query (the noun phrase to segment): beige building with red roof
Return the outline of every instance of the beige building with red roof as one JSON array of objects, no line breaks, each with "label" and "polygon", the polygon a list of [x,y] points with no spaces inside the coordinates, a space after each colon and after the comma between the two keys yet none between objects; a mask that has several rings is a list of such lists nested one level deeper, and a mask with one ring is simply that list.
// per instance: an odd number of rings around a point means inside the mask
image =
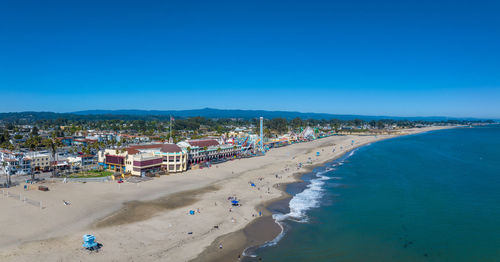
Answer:
[{"label": "beige building with red roof", "polygon": [[108,149],[99,152],[98,156],[100,165],[101,165],[106,169],[122,173],[129,173],[133,175],[145,175],[149,173],[156,173],[161,171],[165,171],[169,173],[175,173],[182,172],[187,170],[187,161],[188,156],[186,151],[174,144],[148,144],[146,145],[136,145],[121,149]]}]

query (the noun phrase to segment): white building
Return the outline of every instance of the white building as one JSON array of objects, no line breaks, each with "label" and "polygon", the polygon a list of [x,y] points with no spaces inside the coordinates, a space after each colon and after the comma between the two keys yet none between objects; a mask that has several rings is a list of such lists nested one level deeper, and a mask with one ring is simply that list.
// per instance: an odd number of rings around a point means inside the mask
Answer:
[{"label": "white building", "polygon": [[220,159],[226,159],[231,158],[240,154],[241,150],[241,146],[232,144],[223,144],[215,139],[198,139],[196,140],[188,140],[177,143],[177,145],[188,152],[189,158],[189,164],[195,164],[207,161],[215,160]]},{"label": "white building", "polygon": [[15,152],[8,150],[0,150],[0,160],[1,166],[4,172],[12,175],[19,174],[30,174],[32,169],[31,158],[20,152]]}]

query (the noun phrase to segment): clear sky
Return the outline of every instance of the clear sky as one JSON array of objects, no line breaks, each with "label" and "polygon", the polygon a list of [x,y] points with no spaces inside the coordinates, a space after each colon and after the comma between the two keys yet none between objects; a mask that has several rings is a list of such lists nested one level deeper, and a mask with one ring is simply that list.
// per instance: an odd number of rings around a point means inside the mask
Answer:
[{"label": "clear sky", "polygon": [[43,1],[1,0],[0,8],[0,112],[25,111],[29,110],[64,112],[92,109],[190,109],[208,107],[227,109],[254,109],[351,114],[407,116],[429,116],[433,115],[500,118],[500,1],[373,1],[310,1],[246,1],[242,0],[220,1],[97,1],[81,0]]}]

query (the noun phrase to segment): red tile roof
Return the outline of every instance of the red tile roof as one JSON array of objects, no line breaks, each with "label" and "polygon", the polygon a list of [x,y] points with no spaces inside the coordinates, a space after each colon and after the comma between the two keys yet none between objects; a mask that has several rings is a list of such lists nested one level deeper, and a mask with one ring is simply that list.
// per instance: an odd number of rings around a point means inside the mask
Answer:
[{"label": "red tile roof", "polygon": [[161,152],[168,153],[176,152],[180,152],[183,150],[180,147],[175,144],[164,144],[161,149]]},{"label": "red tile roof", "polygon": [[198,140],[188,140],[187,142],[192,146],[200,147],[202,148],[206,146],[207,147],[213,146],[217,146],[220,144],[214,139],[202,139]]},{"label": "red tile roof", "polygon": [[76,139],[73,141],[78,142],[87,142],[89,143],[98,142],[98,140],[92,139]]},{"label": "red tile roof", "polygon": [[126,152],[127,151],[129,155],[133,155],[139,153],[140,153],[140,151],[136,149],[132,148],[126,148]]}]

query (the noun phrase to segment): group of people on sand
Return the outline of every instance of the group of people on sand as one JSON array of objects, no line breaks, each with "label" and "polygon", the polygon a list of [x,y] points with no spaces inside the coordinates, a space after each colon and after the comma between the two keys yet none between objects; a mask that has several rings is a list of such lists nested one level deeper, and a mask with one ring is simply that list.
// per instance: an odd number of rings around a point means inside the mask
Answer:
[{"label": "group of people on sand", "polygon": [[258,217],[262,216],[262,211],[259,211],[258,215],[256,214],[252,214],[252,217]]}]

